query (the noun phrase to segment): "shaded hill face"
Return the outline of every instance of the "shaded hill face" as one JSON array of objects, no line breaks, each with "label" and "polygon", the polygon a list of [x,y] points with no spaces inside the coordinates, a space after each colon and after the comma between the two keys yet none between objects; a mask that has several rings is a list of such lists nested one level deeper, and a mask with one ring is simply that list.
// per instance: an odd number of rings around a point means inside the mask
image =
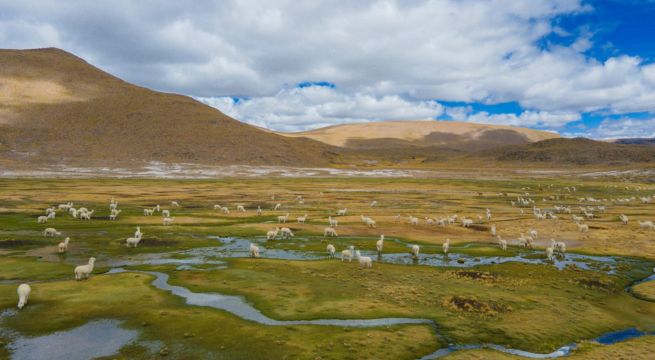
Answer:
[{"label": "shaded hill face", "polygon": [[551,139],[525,145],[502,147],[474,155],[475,157],[492,158],[499,161],[508,162],[537,163],[546,163],[564,165],[621,165],[633,163],[646,163],[655,161],[655,148],[649,146],[618,144],[580,138],[570,139],[561,138],[559,139]]},{"label": "shaded hill face", "polygon": [[613,143],[620,144],[624,144],[645,145],[655,145],[655,138],[627,138],[625,139],[619,139],[612,141]]},{"label": "shaded hill face", "polygon": [[65,162],[73,164],[120,164],[136,161],[186,162],[195,163],[310,166],[328,164],[335,151],[332,147],[310,139],[284,137],[237,121],[212,108],[185,96],[157,92],[129,84],[90,65],[81,59],[59,49],[39,49],[35,50],[0,50],[0,158],[36,162]]},{"label": "shaded hill face", "polygon": [[468,151],[485,149],[514,144],[525,144],[551,138],[558,138],[559,135],[548,132],[521,128],[446,121],[391,121],[387,122],[379,122],[339,125],[305,132],[286,134],[282,135],[294,137],[306,137],[337,146],[341,146],[353,149],[391,149],[421,147],[437,147]]}]

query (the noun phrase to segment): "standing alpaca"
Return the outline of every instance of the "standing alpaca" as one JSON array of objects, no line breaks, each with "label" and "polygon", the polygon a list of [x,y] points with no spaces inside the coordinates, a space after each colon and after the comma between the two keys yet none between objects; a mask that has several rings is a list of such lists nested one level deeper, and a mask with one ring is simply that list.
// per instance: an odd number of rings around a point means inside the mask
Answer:
[{"label": "standing alpaca", "polygon": [[173,217],[174,218],[166,217],[163,220],[163,224],[164,226],[168,226],[172,224],[172,222],[176,219]]},{"label": "standing alpaca", "polygon": [[62,243],[61,241],[58,245],[58,252],[61,253],[65,253],[67,250],[70,239],[69,237],[66,237]]},{"label": "standing alpaca", "polygon": [[498,241],[499,245],[503,251],[507,249],[507,241],[503,239],[499,236],[497,236]]},{"label": "standing alpaca", "polygon": [[250,254],[250,256],[254,258],[258,258],[259,256],[259,247],[252,243],[251,243],[249,248]]},{"label": "standing alpaca", "polygon": [[277,227],[273,230],[271,230],[267,232],[266,239],[269,240],[274,240],[277,236],[281,228]]},{"label": "standing alpaca", "polygon": [[442,246],[445,257],[446,256],[448,255],[449,249],[450,240],[448,239],[446,239],[446,240]]},{"label": "standing alpaca", "polygon": [[491,227],[490,232],[492,236],[496,236],[497,234],[497,232],[495,224],[494,223]]},{"label": "standing alpaca", "polygon": [[17,306],[21,310],[27,303],[31,292],[31,288],[29,284],[23,283],[18,286],[17,291],[17,292],[19,299]]},{"label": "standing alpaca", "polygon": [[345,216],[347,213],[347,208],[343,208],[345,209],[341,209],[337,210],[336,215],[339,216]]},{"label": "standing alpaca", "polygon": [[44,237],[53,236],[60,236],[61,234],[62,233],[53,228],[47,228],[43,231]]},{"label": "standing alpaca", "polygon": [[379,240],[376,243],[376,248],[379,256],[382,253],[384,244],[384,235],[381,235]]},{"label": "standing alpaca", "polygon": [[162,209],[161,213],[164,218],[166,218],[170,217],[170,211],[167,209],[163,210]]},{"label": "standing alpaca", "polygon": [[330,227],[336,227],[334,228],[338,227],[338,221],[337,219],[333,219],[330,215],[328,219]]},{"label": "standing alpaca", "polygon": [[361,268],[372,268],[372,260],[370,257],[364,256],[366,257],[361,256],[360,252],[358,249],[355,253],[358,260]]},{"label": "standing alpaca", "polygon": [[350,245],[348,249],[342,250],[341,255],[341,259],[342,263],[346,257],[350,263],[351,262],[354,255],[354,246]]},{"label": "standing alpaca", "polygon": [[553,259],[553,248],[551,247],[549,247],[545,249],[546,256],[548,260],[552,261]]},{"label": "standing alpaca", "polygon": [[622,214],[619,217],[620,221],[624,224],[622,225],[627,225],[628,223],[628,217],[626,215]]},{"label": "standing alpaca", "polygon": [[47,222],[48,218],[47,216],[38,216],[37,221],[38,224],[45,223]]},{"label": "standing alpaca", "polygon": [[257,215],[260,216],[262,215],[262,210],[260,206],[258,206],[257,209]]},{"label": "standing alpaca", "polygon": [[299,223],[303,223],[303,225],[306,221],[308,216],[305,212],[304,216],[297,217],[297,222]]},{"label": "standing alpaca", "polygon": [[93,270],[94,269],[95,257],[90,257],[88,263],[89,264],[77,266],[74,270],[76,280],[88,279],[88,278],[90,274]]},{"label": "standing alpaca", "polygon": [[286,223],[287,219],[288,221],[289,213],[285,213],[287,214],[285,215],[278,216],[278,222],[281,223]]},{"label": "standing alpaca", "polygon": [[130,237],[126,239],[126,246],[129,247],[137,247],[141,240],[141,235],[140,233],[137,237],[135,234],[135,237]]},{"label": "standing alpaca", "polygon": [[328,244],[326,248],[327,251],[330,258],[334,258],[335,256],[336,249],[335,249],[334,245],[330,244]]},{"label": "standing alpaca", "polygon": [[420,249],[419,245],[413,245],[411,249],[411,253],[413,258],[418,260]]}]

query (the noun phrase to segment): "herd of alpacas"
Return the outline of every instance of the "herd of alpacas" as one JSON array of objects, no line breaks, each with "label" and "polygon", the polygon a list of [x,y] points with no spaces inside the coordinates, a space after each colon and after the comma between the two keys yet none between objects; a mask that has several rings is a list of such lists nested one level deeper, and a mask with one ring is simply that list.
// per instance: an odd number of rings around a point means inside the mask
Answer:
[{"label": "herd of alpacas", "polygon": [[[645,204],[651,202],[655,196],[602,199],[596,199],[592,197],[577,197],[578,203],[599,204],[594,206],[588,205],[577,207],[558,205],[543,209],[537,207],[535,197],[528,192],[529,188],[522,188],[522,193],[508,204],[517,208],[520,214],[525,214],[525,209],[531,209],[533,215],[536,220],[555,220],[569,215],[579,232],[587,234],[590,228],[584,221],[594,219],[595,214],[604,213],[608,204],[617,203],[622,204],[637,201]],[[76,209],[72,201],[45,209],[46,216],[37,216],[37,223],[44,224],[55,219],[58,211],[68,213],[73,219],[90,221],[95,211],[82,207]],[[476,224],[475,219],[454,214],[438,218],[424,217],[426,225],[446,227],[459,222],[462,227],[469,228]],[[372,268],[373,262],[372,257],[364,256],[351,245],[341,251],[340,262],[358,260],[361,269]],[[508,241],[497,234],[497,226],[492,221],[492,212],[488,207],[482,215],[477,215],[477,223],[487,222],[490,226],[490,235],[503,251],[507,250]],[[338,237],[337,229],[339,225],[338,218],[348,215],[348,208],[335,210],[334,216],[328,215],[327,225],[324,229],[324,240]],[[548,261],[554,261],[556,256],[565,256],[567,246],[564,242],[550,239],[550,245],[543,250]],[[518,237],[514,242],[519,248],[534,249],[534,244],[539,235],[536,229],[529,229]],[[163,209],[159,204],[153,207],[143,209],[143,216],[152,216],[156,213],[162,213],[162,226],[170,226],[174,221],[170,209]],[[74,275],[76,280],[88,279],[94,268],[96,257],[90,257],[87,263],[74,267]],[[266,233],[266,241],[291,238],[295,235],[290,228],[278,226]],[[17,291],[19,299],[18,308],[22,309],[27,303],[31,290],[30,284],[19,284]],[[136,248],[142,240],[143,234],[137,225],[134,235],[125,239],[126,247]],[[118,202],[112,198],[109,204],[109,221],[116,221],[122,211],[118,207]],[[360,215],[361,222],[368,228],[377,229],[377,222],[368,216]],[[43,229],[43,237],[61,237],[61,232],[52,227]],[[68,251],[70,237],[66,237],[57,247],[58,253],[62,254]],[[639,229],[655,231],[655,224],[650,221],[638,221]],[[260,249],[255,243],[249,243],[249,255],[254,258],[260,257]],[[378,256],[382,256],[385,235],[381,234],[375,245]],[[419,259],[420,247],[417,243],[410,246],[410,256],[415,260]],[[329,258],[336,258],[336,247],[328,242],[326,249]],[[544,204],[560,202],[560,195],[541,198]],[[406,222],[411,226],[419,226],[420,218],[409,215]],[[278,224],[286,224],[291,214],[287,212],[283,215],[276,216]],[[450,249],[450,240],[446,238],[442,245],[443,254],[447,257]],[[228,207],[217,204],[212,207],[227,215],[231,212]],[[309,220],[308,214],[296,217],[297,224],[306,224]],[[624,213],[617,218],[624,225],[628,225],[629,219]],[[272,211],[280,211],[283,207],[282,203],[277,203],[272,207]],[[560,189],[570,193],[578,191],[575,186]],[[244,213],[248,210],[242,205],[237,205],[235,211]],[[296,200],[298,204],[304,204],[304,198],[297,195]],[[171,208],[180,208],[179,202],[171,201]],[[262,215],[263,211],[259,205],[255,211],[258,216]],[[378,207],[378,202],[374,200],[370,203],[370,207]],[[394,217],[397,222],[403,221],[399,213]],[[508,196],[502,192],[500,196]],[[270,199],[275,200],[275,194]]]}]

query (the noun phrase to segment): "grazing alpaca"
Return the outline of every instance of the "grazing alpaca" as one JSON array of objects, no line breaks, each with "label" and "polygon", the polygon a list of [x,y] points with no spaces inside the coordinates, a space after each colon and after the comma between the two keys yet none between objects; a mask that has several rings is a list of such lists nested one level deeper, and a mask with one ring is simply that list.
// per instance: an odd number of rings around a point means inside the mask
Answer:
[{"label": "grazing alpaca", "polygon": [[37,219],[37,223],[41,224],[42,223],[46,223],[48,219],[48,217],[46,216],[39,216]]},{"label": "grazing alpaca", "polygon": [[268,231],[266,236],[267,240],[274,240],[277,236],[281,228],[277,227],[273,230]]},{"label": "grazing alpaca", "polygon": [[335,249],[334,245],[330,244],[328,244],[326,248],[327,251],[330,258],[334,258],[335,256],[336,249]]},{"label": "grazing alpaca", "polygon": [[326,227],[324,230],[324,237],[338,237],[338,235],[335,229],[331,227]]},{"label": "grazing alpaca", "polygon": [[351,262],[354,255],[354,246],[350,245],[349,249],[342,250],[341,255],[341,259],[342,263],[346,257],[350,263]]},{"label": "grazing alpaca", "polygon": [[254,258],[258,258],[259,256],[259,247],[252,243],[251,243],[249,248],[250,254],[250,256]]},{"label": "grazing alpaca", "polygon": [[553,259],[553,248],[551,247],[549,247],[545,249],[546,256],[548,260],[552,261]]},{"label": "grazing alpaca", "polygon": [[93,270],[95,261],[95,257],[90,257],[88,263],[89,264],[77,266],[74,270],[76,280],[88,279],[88,278],[90,274]]},{"label": "grazing alpaca", "polygon": [[17,292],[19,299],[17,306],[20,310],[21,309],[27,304],[31,291],[31,289],[30,285],[23,283],[23,284],[18,285]]},{"label": "grazing alpaca", "polygon": [[498,242],[500,246],[503,251],[507,249],[507,241],[503,239],[499,236],[498,237]]},{"label": "grazing alpaca", "polygon": [[347,213],[347,208],[345,208],[343,209],[337,210],[336,215],[339,216],[345,216]]},{"label": "grazing alpaca", "polygon": [[53,236],[60,236],[61,234],[62,233],[53,228],[47,228],[43,231],[44,237]]},{"label": "grazing alpaca", "polygon": [[174,218],[167,217],[163,219],[163,224],[164,226],[168,226],[172,224],[172,222],[176,219],[173,217]]},{"label": "grazing alpaca", "polygon": [[622,214],[619,217],[620,221],[624,224],[622,225],[627,225],[628,223],[628,217],[626,215]]},{"label": "grazing alpaca", "polygon": [[293,237],[294,235],[292,231],[288,228],[286,227],[284,227],[280,229],[281,235],[283,239],[287,239]]},{"label": "grazing alpaca", "polygon": [[420,249],[419,245],[413,245],[411,249],[411,253],[413,258],[418,260]]},{"label": "grazing alpaca", "polygon": [[378,254],[381,254],[383,250],[384,242],[384,235],[381,235],[379,240],[376,243],[376,247]]},{"label": "grazing alpaca", "polygon": [[67,251],[68,246],[70,239],[69,237],[66,237],[62,243],[61,241],[58,245],[58,251],[59,253],[63,253]]}]

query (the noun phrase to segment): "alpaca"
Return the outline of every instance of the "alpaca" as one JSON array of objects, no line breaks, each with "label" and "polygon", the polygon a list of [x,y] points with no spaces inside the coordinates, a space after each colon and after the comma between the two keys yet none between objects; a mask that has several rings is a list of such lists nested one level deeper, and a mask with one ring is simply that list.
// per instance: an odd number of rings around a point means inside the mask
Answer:
[{"label": "alpaca", "polygon": [[277,236],[281,228],[277,227],[273,230],[271,230],[267,232],[266,239],[269,240],[274,240]]},{"label": "alpaca", "polygon": [[284,227],[280,229],[281,236],[283,239],[287,239],[293,237],[294,235],[292,231],[288,228],[286,227]]},{"label": "alpaca", "polygon": [[238,205],[237,207],[237,211],[242,212],[246,212],[245,207],[242,205]]},{"label": "alpaca", "polygon": [[419,245],[413,245],[411,248],[411,252],[412,256],[414,259],[418,259],[419,255],[420,249]]},{"label": "alpaca", "polygon": [[379,255],[380,254],[381,254],[383,250],[384,242],[384,235],[380,235],[380,239],[376,242],[376,249]]},{"label": "alpaca", "polygon": [[37,223],[41,224],[42,223],[47,223],[48,217],[46,216],[39,216],[37,219]]},{"label": "alpaca", "polygon": [[342,263],[346,257],[350,263],[351,262],[354,255],[354,246],[350,245],[348,249],[342,250],[341,255],[341,259]]},{"label": "alpaca", "polygon": [[174,218],[167,217],[163,219],[163,224],[164,226],[168,226],[172,224],[172,222],[176,219],[173,217]]},{"label": "alpaca", "polygon": [[627,225],[628,223],[628,217],[626,215],[622,214],[619,217],[620,221],[624,224],[622,225]]},{"label": "alpaca", "polygon": [[324,230],[324,237],[338,237],[338,235],[335,229],[331,227],[326,227]]},{"label": "alpaca", "polygon": [[330,258],[334,258],[335,256],[336,249],[335,249],[334,245],[330,244],[328,244],[326,248],[327,251]]},{"label": "alpaca", "polygon": [[62,243],[61,241],[58,245],[58,252],[61,253],[65,253],[67,250],[70,239],[69,237],[66,237]]},{"label": "alpaca", "polygon": [[447,256],[449,251],[450,240],[448,239],[446,239],[446,240],[442,246],[444,254],[445,255]]},{"label": "alpaca", "polygon": [[43,231],[44,237],[53,236],[60,236],[61,234],[62,233],[53,228],[47,228]]},{"label": "alpaca", "polygon": [[95,262],[95,257],[90,257],[88,263],[89,264],[77,266],[74,270],[76,280],[88,279],[88,278],[90,274],[93,270]]},{"label": "alpaca", "polygon": [[303,223],[303,225],[306,221],[308,216],[305,212],[304,216],[298,217],[297,218],[297,223]]},{"label": "alpaca", "polygon": [[262,210],[260,206],[257,207],[257,212],[256,212],[258,216],[261,216],[262,214]]},{"label": "alpaca", "polygon": [[499,236],[498,237],[498,242],[502,250],[505,251],[507,248],[507,241],[503,239]]},{"label": "alpaca", "polygon": [[333,219],[330,215],[328,219],[330,227],[336,227],[334,228],[338,227],[338,221],[337,219]]},{"label": "alpaca", "polygon": [[339,216],[345,216],[347,213],[347,208],[345,208],[343,209],[337,210],[336,215]]},{"label": "alpaca", "polygon": [[259,247],[252,243],[251,243],[249,247],[250,255],[250,256],[254,258],[258,258],[259,256]]},{"label": "alpaca", "polygon": [[491,226],[490,232],[492,236],[496,236],[497,234],[497,232],[495,224]]},{"label": "alpaca", "polygon": [[167,209],[163,210],[162,209],[161,213],[164,218],[166,218],[170,217],[170,211]]},{"label": "alpaca", "polygon": [[548,260],[552,261],[553,259],[553,248],[551,247],[549,247],[545,249],[546,256]]},{"label": "alpaca", "polygon": [[180,207],[179,203],[176,201],[171,201],[171,206],[174,207]]},{"label": "alpaca", "polygon": [[17,291],[17,292],[19,299],[17,306],[21,310],[27,303],[31,292],[31,288],[29,284],[23,283],[18,286]]},{"label": "alpaca", "polygon": [[365,257],[361,256],[359,249],[355,253],[358,260],[361,268],[372,268],[372,260],[370,257],[364,256]]},{"label": "alpaca", "polygon": [[287,219],[288,221],[289,213],[286,213],[286,215],[282,215],[278,216],[278,223],[286,223]]}]

